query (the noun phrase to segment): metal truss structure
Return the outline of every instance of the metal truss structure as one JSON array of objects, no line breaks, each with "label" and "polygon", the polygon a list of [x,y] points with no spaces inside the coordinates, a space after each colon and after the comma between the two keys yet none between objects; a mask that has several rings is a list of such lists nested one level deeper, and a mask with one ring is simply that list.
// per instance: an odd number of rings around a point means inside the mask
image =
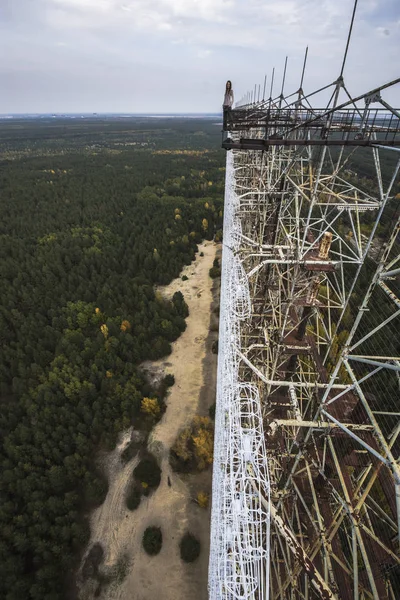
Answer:
[{"label": "metal truss structure", "polygon": [[243,334],[251,318],[252,309],[249,282],[239,255],[242,236],[240,214],[240,199],[235,190],[235,170],[233,157],[230,153],[227,158],[224,224],[225,240],[223,255],[218,368],[217,401],[215,428],[212,526],[212,541],[210,555],[209,586],[211,598],[253,598],[258,593],[264,598],[268,593],[269,541],[269,482],[259,388],[257,382],[247,381],[239,374]]},{"label": "metal truss structure", "polygon": [[[350,96],[341,75],[337,81],[308,96],[300,89],[293,95],[266,99],[247,98],[228,115],[228,137],[222,142],[227,151],[222,279],[209,584],[210,599],[299,600],[323,599],[398,600],[400,596],[400,343],[397,336],[400,313],[400,259],[398,195],[400,160],[400,112],[386,103],[381,94],[386,87],[398,84],[400,79],[357,98]],[[310,103],[331,90],[331,96],[324,108],[313,109]],[[368,165],[367,179],[353,164]]]}]

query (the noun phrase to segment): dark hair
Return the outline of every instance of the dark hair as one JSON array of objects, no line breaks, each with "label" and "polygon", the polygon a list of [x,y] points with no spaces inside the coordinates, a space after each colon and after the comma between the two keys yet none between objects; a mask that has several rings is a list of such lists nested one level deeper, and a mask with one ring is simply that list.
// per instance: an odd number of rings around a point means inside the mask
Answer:
[{"label": "dark hair", "polygon": [[232,84],[230,80],[229,79],[226,83],[226,91],[228,91],[228,83],[230,87],[229,88],[230,92],[232,89]]}]

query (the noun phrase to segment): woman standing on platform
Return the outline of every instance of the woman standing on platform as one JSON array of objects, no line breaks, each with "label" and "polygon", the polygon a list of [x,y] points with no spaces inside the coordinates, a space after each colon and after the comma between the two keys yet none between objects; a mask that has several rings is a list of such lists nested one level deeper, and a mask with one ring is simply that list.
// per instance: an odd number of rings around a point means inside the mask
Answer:
[{"label": "woman standing on platform", "polygon": [[225,94],[224,98],[223,107],[223,129],[226,131],[228,118],[233,105],[234,100],[234,96],[232,88],[232,84],[229,79],[226,84]]}]

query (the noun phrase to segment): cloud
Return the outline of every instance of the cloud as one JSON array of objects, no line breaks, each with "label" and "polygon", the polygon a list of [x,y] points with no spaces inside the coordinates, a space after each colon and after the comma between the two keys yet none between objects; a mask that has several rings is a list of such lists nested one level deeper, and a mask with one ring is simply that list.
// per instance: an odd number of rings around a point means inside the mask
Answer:
[{"label": "cloud", "polygon": [[212,50],[208,49],[202,49],[197,51],[197,57],[203,59],[207,58],[212,54]]},{"label": "cloud", "polygon": [[[7,86],[0,98],[0,112],[39,110],[52,106],[51,110],[117,110],[157,110],[219,110],[221,88],[228,77],[234,81],[236,98],[262,80],[276,66],[276,91],[280,85],[285,55],[289,56],[286,90],[297,90],[305,47],[309,44],[309,57],[304,88],[310,90],[335,80],[339,73],[352,10],[351,0],[34,0],[0,0],[0,52],[10,60],[0,70],[8,73]],[[400,44],[400,8],[398,0],[364,0],[359,3],[345,72],[346,84],[352,93],[357,94],[396,77]],[[163,94],[158,93],[153,80],[164,83]],[[33,84],[35,77],[44,84],[42,94],[39,86]],[[49,92],[50,82],[55,85]]]}]

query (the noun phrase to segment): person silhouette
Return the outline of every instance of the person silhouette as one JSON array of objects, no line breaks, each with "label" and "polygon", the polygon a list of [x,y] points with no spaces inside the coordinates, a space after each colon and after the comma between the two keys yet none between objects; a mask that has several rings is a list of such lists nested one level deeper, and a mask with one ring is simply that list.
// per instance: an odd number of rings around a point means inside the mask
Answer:
[{"label": "person silhouette", "polygon": [[226,84],[224,99],[223,104],[223,129],[226,131],[231,109],[233,105],[234,99],[234,95],[232,87],[232,83],[229,79]]}]

